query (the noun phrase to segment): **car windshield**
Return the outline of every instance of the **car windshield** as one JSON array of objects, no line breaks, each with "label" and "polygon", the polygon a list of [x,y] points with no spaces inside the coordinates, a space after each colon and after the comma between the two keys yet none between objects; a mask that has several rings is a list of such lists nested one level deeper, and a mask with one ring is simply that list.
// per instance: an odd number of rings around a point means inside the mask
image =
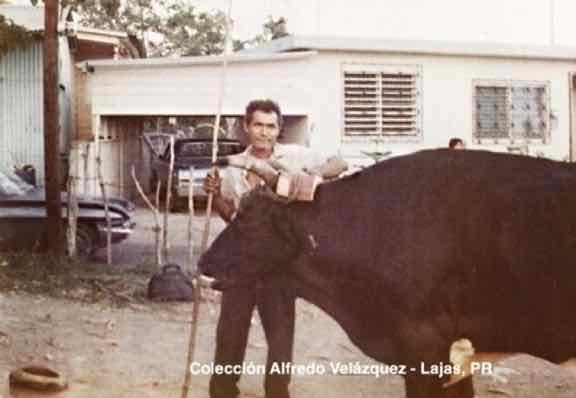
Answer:
[{"label": "car windshield", "polygon": [[0,196],[21,196],[25,194],[35,188],[29,184],[24,181],[14,173],[8,173],[0,171]]}]

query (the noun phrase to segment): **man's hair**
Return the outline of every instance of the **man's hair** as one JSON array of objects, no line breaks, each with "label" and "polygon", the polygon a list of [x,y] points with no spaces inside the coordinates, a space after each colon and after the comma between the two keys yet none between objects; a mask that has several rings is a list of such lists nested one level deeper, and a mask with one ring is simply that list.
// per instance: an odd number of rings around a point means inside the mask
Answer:
[{"label": "man's hair", "polygon": [[463,144],[463,140],[459,138],[451,138],[449,141],[448,147],[451,149],[455,148],[457,145],[462,144]]},{"label": "man's hair", "polygon": [[253,115],[256,111],[260,111],[266,113],[276,113],[279,127],[281,127],[283,122],[282,117],[281,111],[279,105],[275,102],[269,99],[265,99],[261,100],[254,100],[250,102],[246,107],[244,119],[247,125],[251,123]]}]

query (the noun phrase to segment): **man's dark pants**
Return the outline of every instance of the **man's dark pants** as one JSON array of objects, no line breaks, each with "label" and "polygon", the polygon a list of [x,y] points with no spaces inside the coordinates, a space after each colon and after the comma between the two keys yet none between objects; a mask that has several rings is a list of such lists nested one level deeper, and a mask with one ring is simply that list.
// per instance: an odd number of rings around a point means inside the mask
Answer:
[{"label": "man's dark pants", "polygon": [[[220,313],[217,329],[216,351],[214,365],[241,365],[244,359],[253,310],[257,308],[262,322],[268,346],[265,385],[266,398],[289,398],[288,386],[290,381],[290,375],[269,374],[272,363],[291,362],[294,334],[295,312],[295,297],[285,288],[280,279],[267,278],[265,282],[259,282],[252,286],[243,286],[223,291]],[[236,385],[241,375],[214,375],[210,379],[210,398],[236,398],[240,392]]]}]

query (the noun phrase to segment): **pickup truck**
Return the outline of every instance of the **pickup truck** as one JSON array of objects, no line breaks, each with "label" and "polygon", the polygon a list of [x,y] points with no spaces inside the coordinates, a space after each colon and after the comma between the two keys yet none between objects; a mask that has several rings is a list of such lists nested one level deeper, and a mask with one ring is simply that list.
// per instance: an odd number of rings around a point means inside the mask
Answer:
[{"label": "pickup truck", "polygon": [[[193,193],[195,202],[205,201],[207,194],[203,188],[203,180],[211,169],[212,143],[211,139],[183,138],[174,140],[174,167],[172,181],[172,209],[177,210],[183,207],[188,200],[189,184],[193,183]],[[166,145],[161,155],[152,160],[151,187],[153,191],[160,181],[164,195],[168,181],[171,151],[170,145]],[[218,139],[218,156],[227,156],[243,152],[245,148],[240,142],[230,139]],[[192,176],[190,176],[190,166],[193,166]]]}]

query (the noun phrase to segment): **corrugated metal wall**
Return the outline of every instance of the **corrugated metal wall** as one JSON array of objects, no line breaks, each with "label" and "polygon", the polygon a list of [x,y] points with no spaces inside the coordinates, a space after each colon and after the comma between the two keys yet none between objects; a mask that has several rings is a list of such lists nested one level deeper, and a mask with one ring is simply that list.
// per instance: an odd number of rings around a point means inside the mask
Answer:
[{"label": "corrugated metal wall", "polygon": [[43,119],[42,46],[39,42],[23,50],[12,51],[0,58],[0,168],[5,169],[16,165],[31,164],[35,167],[39,181],[43,181],[44,170],[43,159]]}]

